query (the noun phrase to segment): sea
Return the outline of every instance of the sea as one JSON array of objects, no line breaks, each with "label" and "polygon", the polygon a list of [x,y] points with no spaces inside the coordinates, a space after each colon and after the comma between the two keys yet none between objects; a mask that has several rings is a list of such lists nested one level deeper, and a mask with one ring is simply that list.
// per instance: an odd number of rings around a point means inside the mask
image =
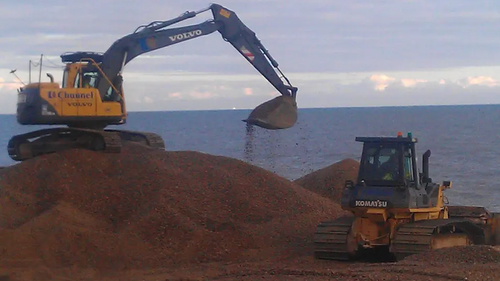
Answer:
[{"label": "sea", "polygon": [[[435,182],[452,181],[452,188],[444,192],[450,204],[484,206],[491,211],[500,212],[500,195],[498,191],[500,182],[500,105],[461,105],[455,106],[370,107],[360,108],[331,108],[299,109],[298,121],[295,126],[284,130],[267,130],[256,126],[249,132],[246,125],[242,120],[249,116],[250,110],[179,111],[157,112],[129,112],[126,125],[108,127],[153,132],[161,135],[165,141],[166,150],[175,151],[194,151],[235,158],[263,168],[288,179],[293,180],[347,158],[351,158],[359,161],[362,145],[354,139],[358,136],[396,136],[399,131],[405,135],[409,132],[418,140],[417,147],[420,161],[424,152],[429,148],[432,153],[430,159],[430,176]],[[0,166],[8,166],[16,163],[7,154],[7,145],[10,138],[14,135],[48,127],[46,126],[22,126],[17,123],[14,115],[0,115]]]}]

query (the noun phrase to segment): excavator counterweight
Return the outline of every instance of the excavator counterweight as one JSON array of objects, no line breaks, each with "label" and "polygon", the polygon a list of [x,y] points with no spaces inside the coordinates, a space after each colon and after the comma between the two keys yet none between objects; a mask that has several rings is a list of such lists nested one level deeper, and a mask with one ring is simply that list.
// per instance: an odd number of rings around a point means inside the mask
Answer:
[{"label": "excavator counterweight", "polygon": [[[291,128],[297,121],[296,87],[292,86],[289,81],[279,68],[277,62],[259,40],[254,32],[245,25],[234,12],[218,4],[211,4],[208,8],[197,11],[188,11],[178,17],[165,21],[156,21],[138,28],[133,32],[115,41],[104,53],[92,52],[69,52],[61,55],[62,62],[66,64],[61,85],[53,81],[52,75],[48,74],[51,82],[42,82],[30,83],[18,90],[17,120],[20,125],[63,125],[68,126],[40,130],[12,137],[8,145],[8,152],[11,158],[17,161],[23,161],[44,154],[71,148],[82,148],[116,153],[121,151],[121,141],[130,141],[139,142],[154,148],[165,149],[164,141],[158,134],[123,130],[107,130],[106,126],[126,124],[127,115],[122,74],[125,66],[136,57],[155,50],[198,38],[218,31],[224,41],[229,42],[281,95],[256,107],[245,121],[249,124],[272,130]],[[167,28],[206,11],[212,11],[213,19],[197,24],[171,28]]]}]

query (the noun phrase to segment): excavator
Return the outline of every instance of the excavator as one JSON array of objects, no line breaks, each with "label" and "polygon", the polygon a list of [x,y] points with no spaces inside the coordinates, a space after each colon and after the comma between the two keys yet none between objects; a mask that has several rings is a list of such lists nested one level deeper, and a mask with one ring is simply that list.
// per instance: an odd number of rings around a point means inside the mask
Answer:
[{"label": "excavator", "polygon": [[399,261],[411,255],[446,247],[476,245],[498,245],[500,241],[500,213],[489,212],[485,207],[450,205],[443,191],[452,187],[451,181],[433,182],[429,174],[429,158],[432,152],[428,149],[422,156],[422,173],[418,168],[416,149],[417,138],[414,138],[410,131],[405,138],[400,131],[396,137],[356,137],[356,141],[363,143],[359,169],[356,181],[347,180],[343,188],[340,202],[342,209],[350,213],[335,219],[318,223],[314,236],[314,254],[316,258],[343,261],[350,260],[379,259]]},{"label": "excavator", "polygon": [[[105,53],[89,52],[71,52],[60,55],[65,66],[61,86],[55,82],[51,73],[46,73],[51,82],[40,82],[30,83],[18,89],[17,114],[17,122],[22,125],[65,125],[65,127],[52,127],[14,136],[8,142],[8,153],[14,161],[24,161],[37,156],[71,148],[80,148],[118,154],[121,150],[122,141],[130,141],[142,143],[152,148],[165,149],[164,140],[156,133],[136,131],[104,129],[110,125],[121,125],[126,123],[127,115],[124,92],[122,87],[124,66],[137,56],[165,47],[191,40],[219,31],[224,41],[228,42],[259,72],[271,83],[281,95],[256,107],[244,121],[249,126],[253,125],[270,130],[286,129],[293,126],[297,119],[297,110],[296,95],[298,88],[293,86],[279,68],[277,63],[257,37],[255,33],[244,24],[233,11],[218,4],[211,4],[208,8],[197,11],[188,11],[175,18],[165,21],[156,21],[138,27],[134,32],[115,41]],[[214,18],[201,23],[182,27],[165,28],[210,10]]]}]

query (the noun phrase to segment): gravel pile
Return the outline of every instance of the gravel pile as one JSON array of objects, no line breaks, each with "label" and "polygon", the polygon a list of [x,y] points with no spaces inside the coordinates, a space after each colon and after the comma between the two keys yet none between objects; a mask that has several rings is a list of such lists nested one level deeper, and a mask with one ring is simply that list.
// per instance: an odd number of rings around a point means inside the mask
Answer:
[{"label": "gravel pile", "polygon": [[348,158],[308,174],[294,181],[294,183],[298,184],[311,191],[328,198],[336,202],[340,202],[342,189],[347,179],[355,182],[357,177],[359,166],[359,162],[353,159]]},{"label": "gravel pile", "polygon": [[39,266],[57,267],[70,266],[120,269],[138,267],[170,266],[211,261],[235,261],[264,259],[284,254],[289,255],[310,245],[316,224],[320,221],[334,218],[342,212],[338,205],[271,172],[235,159],[190,151],[172,152],[152,150],[139,145],[126,144],[121,154],[108,154],[82,150],[71,150],[38,157],[4,169],[0,182],[0,254],[0,267]]},{"label": "gravel pile", "polygon": [[477,264],[481,264],[496,263],[500,262],[500,250],[492,246],[484,245],[474,245],[472,246],[460,246],[437,249],[406,257],[402,262],[415,262],[438,263],[454,263]]}]

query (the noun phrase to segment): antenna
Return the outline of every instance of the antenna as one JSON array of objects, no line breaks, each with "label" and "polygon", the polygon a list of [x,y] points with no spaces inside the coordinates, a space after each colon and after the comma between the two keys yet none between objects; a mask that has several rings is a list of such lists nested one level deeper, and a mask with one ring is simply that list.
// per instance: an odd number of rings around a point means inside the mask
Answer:
[{"label": "antenna", "polygon": [[40,59],[39,68],[40,66],[39,71],[39,83],[41,82],[41,78],[42,66],[43,54],[41,54]]},{"label": "antenna", "polygon": [[10,74],[12,74],[24,85],[26,85],[17,75],[15,72],[18,70],[16,69],[14,69],[10,71]]}]

